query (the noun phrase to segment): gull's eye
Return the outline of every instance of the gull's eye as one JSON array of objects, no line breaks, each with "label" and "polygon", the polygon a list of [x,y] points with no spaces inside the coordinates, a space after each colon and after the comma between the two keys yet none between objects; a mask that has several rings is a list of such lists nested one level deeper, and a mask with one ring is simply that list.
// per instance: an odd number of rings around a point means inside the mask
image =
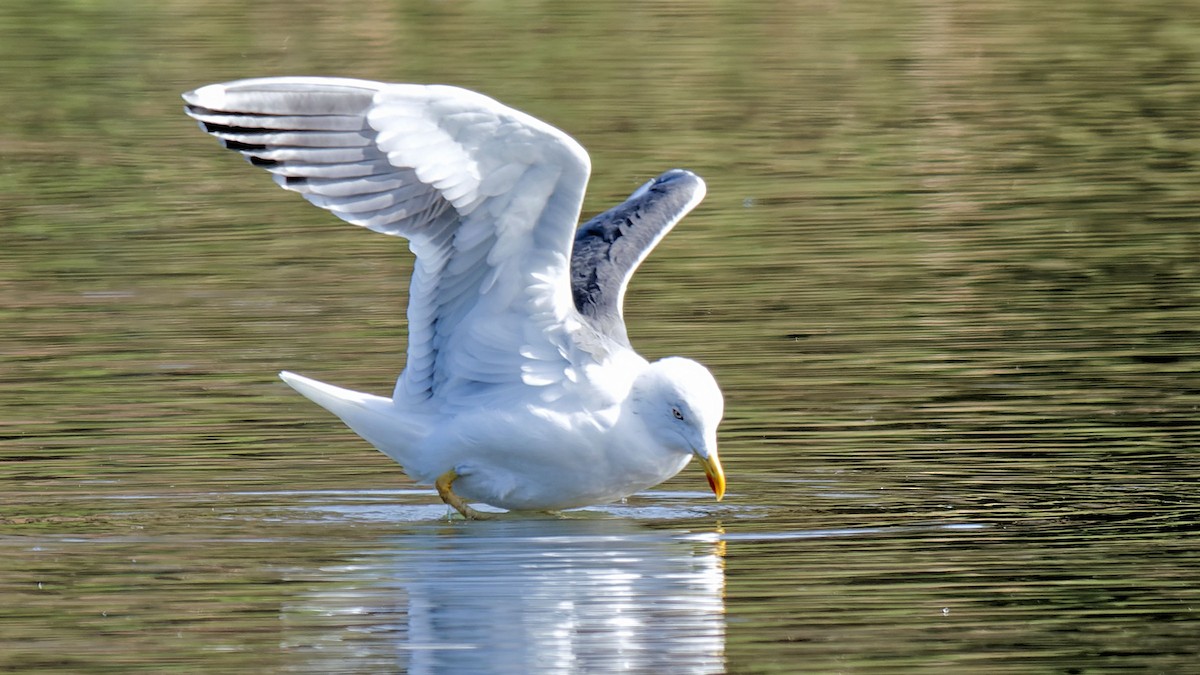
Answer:
[{"label": "gull's eye", "polygon": [[672,411],[674,417],[679,420],[683,420],[684,416],[682,412],[677,408],[673,408]]}]

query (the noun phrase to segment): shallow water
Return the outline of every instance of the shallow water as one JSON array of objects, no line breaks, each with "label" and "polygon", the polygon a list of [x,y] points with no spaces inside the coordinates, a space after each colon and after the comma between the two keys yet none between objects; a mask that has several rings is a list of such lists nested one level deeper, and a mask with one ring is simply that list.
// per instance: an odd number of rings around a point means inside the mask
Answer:
[{"label": "shallow water", "polygon": [[[978,9],[951,2],[622,4],[357,3],[352,9],[279,2],[133,5],[15,0],[0,7],[0,232],[0,592],[0,668],[25,672],[486,672],[1190,672],[1200,657],[1200,494],[1198,156],[1200,149],[1200,17],[1189,2],[995,2]],[[710,194],[643,265],[626,300],[631,339],[646,356],[690,355],[712,366],[728,397],[721,441],[730,494],[716,504],[695,466],[650,493],[554,519],[453,523],[432,491],[411,486],[394,465],[273,377],[284,367],[358,389],[386,392],[402,366],[408,252],[398,242],[336,222],[217,147],[182,115],[178,92],[209,82],[269,74],[334,74],[396,81],[449,82],[480,90],[565,128],[590,150],[595,170],[584,215],[604,209],[665,168],[684,166],[706,177]]]}]

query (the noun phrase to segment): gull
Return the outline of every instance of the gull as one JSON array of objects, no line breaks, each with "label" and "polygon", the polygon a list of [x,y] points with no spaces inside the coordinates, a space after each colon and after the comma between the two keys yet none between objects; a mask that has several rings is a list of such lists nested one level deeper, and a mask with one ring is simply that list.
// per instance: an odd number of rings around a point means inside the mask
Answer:
[{"label": "gull", "polygon": [[673,356],[649,363],[631,347],[624,322],[623,301],[631,275],[654,247],[705,196],[705,183],[689,170],[669,170],[641,186],[627,200],[576,228],[591,167],[587,151],[563,131],[481,94],[447,85],[392,84],[331,77],[270,77],[207,85],[184,94],[185,110],[207,132],[272,175],[276,183],[354,225],[407,239],[415,258],[409,293],[407,361],[390,398],[349,390],[285,371],[279,376],[296,391],[340,418],[350,429],[398,463],[419,484],[433,484],[442,500],[470,520],[494,516],[469,505],[478,502],[510,511],[556,511],[617,501],[669,479],[697,458],[718,501],[726,485],[717,447],[717,429],[724,410],[723,394],[710,371],[696,361]]}]

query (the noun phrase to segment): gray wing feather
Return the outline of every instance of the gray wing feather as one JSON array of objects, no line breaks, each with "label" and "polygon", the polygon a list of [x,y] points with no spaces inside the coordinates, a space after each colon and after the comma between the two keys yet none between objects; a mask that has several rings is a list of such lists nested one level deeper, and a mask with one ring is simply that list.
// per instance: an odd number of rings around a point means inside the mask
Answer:
[{"label": "gray wing feather", "polygon": [[623,299],[630,278],[639,265],[664,236],[703,199],[706,189],[703,180],[689,171],[676,169],[664,173],[642,186],[623,203],[592,218],[577,229],[571,257],[571,284],[575,307],[599,332],[625,345],[629,345],[623,318]]},{"label": "gray wing feather", "polygon": [[367,114],[382,84],[331,78],[323,81],[294,79],[249,80],[222,87],[219,96],[199,90],[185,94],[188,115],[199,121],[203,129],[221,140],[226,148],[240,152],[253,164],[269,170],[280,187],[302,193],[312,204],[329,210],[349,222],[384,233],[408,236],[433,222],[451,206],[435,188],[418,180],[414,169],[393,167],[384,151],[374,143],[378,133],[370,126]]},{"label": "gray wing feather", "polygon": [[184,95],[187,113],[228,147],[271,173],[277,183],[353,224],[407,239],[416,256],[408,305],[408,361],[393,395],[406,405],[473,406],[473,397],[492,394],[500,388],[543,387],[546,400],[561,394],[564,383],[573,382],[575,311],[564,293],[569,277],[568,254],[590,168],[586,151],[570,137],[547,124],[477,93],[439,85],[388,84],[340,78],[291,77],[257,79],[205,86]]}]

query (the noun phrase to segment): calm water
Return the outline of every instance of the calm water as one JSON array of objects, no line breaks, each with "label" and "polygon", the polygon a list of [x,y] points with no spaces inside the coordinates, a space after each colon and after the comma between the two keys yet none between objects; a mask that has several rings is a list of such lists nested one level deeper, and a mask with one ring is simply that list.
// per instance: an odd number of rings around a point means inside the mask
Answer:
[{"label": "calm water", "polygon": [[[133,3],[8,0],[0,17],[0,557],[0,669],[27,672],[831,672],[1200,672],[1200,197],[1200,16],[1192,2],[1001,1],[970,9],[948,0],[865,3],[609,3],[369,2],[298,7],[296,2]],[[402,366],[408,254],[403,244],[336,222],[217,147],[182,115],[179,92],[209,82],[271,74],[332,74],[397,81],[448,82],[480,90],[565,128],[590,149],[595,169],[586,213],[602,210],[660,171],[681,165],[706,177],[710,195],[645,264],[627,298],[631,338],[646,356],[691,355],[715,369],[729,402],[721,440],[731,493],[718,505],[695,467],[652,492],[558,520],[452,523],[434,494],[407,483],[396,466],[274,378],[283,367],[358,389],[386,392]]]}]

